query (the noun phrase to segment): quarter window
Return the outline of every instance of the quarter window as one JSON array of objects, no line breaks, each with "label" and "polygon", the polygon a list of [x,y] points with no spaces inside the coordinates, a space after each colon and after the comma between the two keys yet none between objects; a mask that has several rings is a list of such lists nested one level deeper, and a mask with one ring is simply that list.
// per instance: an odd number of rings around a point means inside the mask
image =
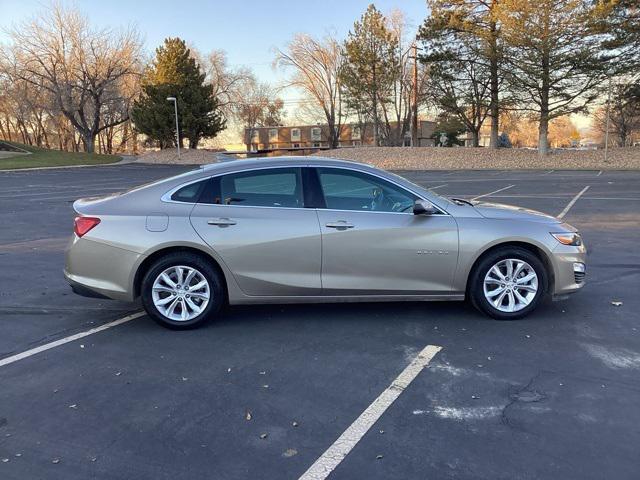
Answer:
[{"label": "quarter window", "polygon": [[328,168],[318,168],[319,179],[324,196],[327,208],[332,209],[362,211],[391,212],[411,212],[414,202],[417,198],[415,195],[383,179],[361,172]]},{"label": "quarter window", "polygon": [[229,205],[282,207],[303,207],[302,186],[299,168],[281,168],[279,169],[268,169],[224,175],[220,181],[220,187],[222,203]]},{"label": "quarter window", "polygon": [[172,194],[171,200],[180,202],[191,203],[197,203],[201,193],[205,185],[208,180],[203,180],[185,186],[181,188]]}]

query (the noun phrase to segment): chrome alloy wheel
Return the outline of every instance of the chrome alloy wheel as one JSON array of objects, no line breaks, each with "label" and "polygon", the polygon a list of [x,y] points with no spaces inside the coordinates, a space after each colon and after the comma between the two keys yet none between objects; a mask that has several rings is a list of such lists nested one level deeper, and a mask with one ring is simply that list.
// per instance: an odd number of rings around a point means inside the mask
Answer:
[{"label": "chrome alloy wheel", "polygon": [[483,283],[484,295],[487,301],[495,308],[502,312],[517,312],[528,306],[538,293],[538,277],[535,271],[527,262],[517,259],[505,259],[499,261],[488,270]]},{"label": "chrome alloy wheel", "polygon": [[202,273],[192,267],[179,265],[170,267],[158,275],[153,284],[152,291],[152,299],[157,310],[168,319],[175,321],[189,321],[198,316],[206,307],[210,299],[210,288],[209,283]]}]

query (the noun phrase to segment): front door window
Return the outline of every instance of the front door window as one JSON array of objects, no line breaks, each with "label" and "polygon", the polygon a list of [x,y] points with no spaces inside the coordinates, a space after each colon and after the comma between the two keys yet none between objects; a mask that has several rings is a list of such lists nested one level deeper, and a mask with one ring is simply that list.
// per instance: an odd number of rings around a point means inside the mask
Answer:
[{"label": "front door window", "polygon": [[411,212],[417,196],[400,187],[380,178],[361,172],[331,168],[317,168],[318,175],[328,209],[362,211],[389,212]]}]

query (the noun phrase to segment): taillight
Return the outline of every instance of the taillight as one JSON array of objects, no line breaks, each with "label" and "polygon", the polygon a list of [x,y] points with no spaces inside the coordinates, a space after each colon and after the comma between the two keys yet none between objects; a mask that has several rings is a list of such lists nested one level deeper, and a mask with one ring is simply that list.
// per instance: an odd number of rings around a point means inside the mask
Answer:
[{"label": "taillight", "polygon": [[91,217],[77,216],[74,221],[74,230],[75,234],[79,237],[83,236],[92,229],[99,224],[101,220],[96,217]]}]

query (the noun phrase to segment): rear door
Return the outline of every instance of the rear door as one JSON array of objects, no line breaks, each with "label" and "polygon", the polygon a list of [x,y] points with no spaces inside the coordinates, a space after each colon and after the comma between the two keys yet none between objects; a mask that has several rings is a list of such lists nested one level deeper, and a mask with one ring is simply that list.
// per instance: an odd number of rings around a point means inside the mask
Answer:
[{"label": "rear door", "polygon": [[317,210],[322,234],[322,272],[323,294],[330,295],[355,294],[361,295],[378,294],[434,294],[451,292],[458,253],[458,233],[456,221],[446,213],[431,215],[413,215],[412,210],[416,195],[399,186],[379,177],[363,172],[338,168],[317,168],[318,179],[326,207]]},{"label": "rear door", "polygon": [[321,291],[321,240],[317,215],[314,209],[305,208],[301,169],[296,167],[275,167],[228,174],[212,178],[207,190],[191,212],[191,222],[197,232],[211,248],[217,252],[233,274],[240,288],[248,295],[265,296],[296,295],[318,295]]}]

